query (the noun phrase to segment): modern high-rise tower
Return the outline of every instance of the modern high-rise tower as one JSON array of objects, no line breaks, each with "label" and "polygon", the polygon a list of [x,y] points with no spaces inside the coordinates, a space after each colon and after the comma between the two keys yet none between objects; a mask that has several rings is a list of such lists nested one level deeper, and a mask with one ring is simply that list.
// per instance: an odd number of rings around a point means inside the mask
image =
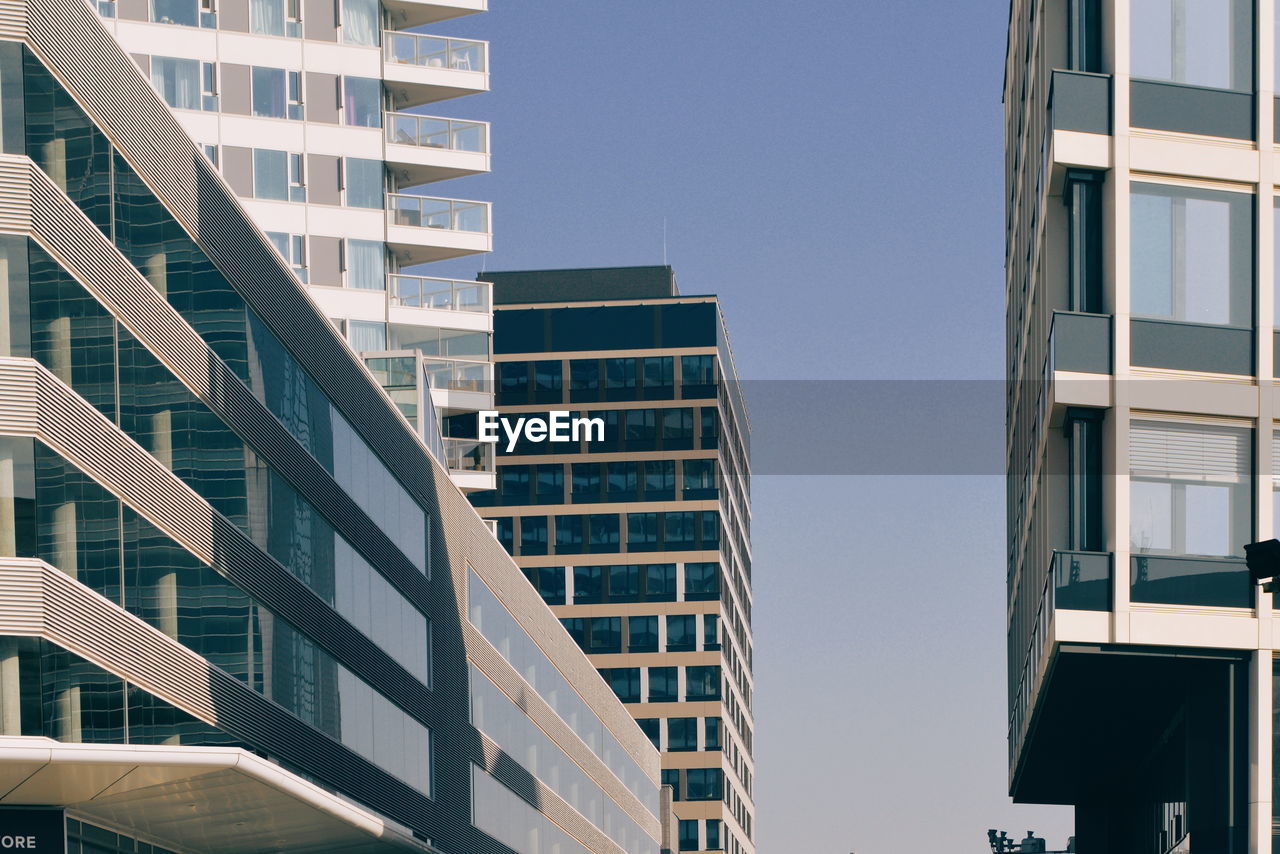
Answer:
[{"label": "modern high-rise tower", "polygon": [[681,296],[669,266],[493,273],[499,411],[509,420],[561,411],[602,422],[603,437],[583,433],[579,442],[521,441],[510,451],[500,447],[497,491],[471,493],[472,502],[496,524],[499,539],[662,753],[662,781],[674,788],[679,850],[754,853],[752,668],[749,425],[718,300],[713,296]]},{"label": "modern high-rise tower", "polygon": [[0,5],[0,850],[216,854],[277,851],[457,854],[655,854],[671,840],[670,803],[662,804],[658,753],[348,346],[306,294],[282,257],[93,10],[81,0],[17,0]]},{"label": "modern high-rise tower", "polygon": [[1280,850],[1275,777],[1277,629],[1274,597],[1251,582],[1242,561],[1244,543],[1280,534],[1280,305],[1277,270],[1280,170],[1276,2],[1268,0],[1013,0],[1005,76],[1008,399],[1008,569],[1009,783],[1015,801],[1075,806],[1077,849],[1082,852],[1262,852]]},{"label": "modern high-rise tower", "polygon": [[370,366],[435,453],[444,454],[461,489],[493,488],[493,470],[487,447],[439,436],[449,417],[492,406],[491,307],[488,283],[430,278],[429,262],[486,252],[492,247],[489,203],[441,197],[437,182],[489,171],[489,123],[437,115],[449,100],[489,90],[487,42],[431,35],[431,25],[486,10],[488,0],[97,0],[102,18],[305,284],[322,311],[338,325],[355,351],[378,356]]}]

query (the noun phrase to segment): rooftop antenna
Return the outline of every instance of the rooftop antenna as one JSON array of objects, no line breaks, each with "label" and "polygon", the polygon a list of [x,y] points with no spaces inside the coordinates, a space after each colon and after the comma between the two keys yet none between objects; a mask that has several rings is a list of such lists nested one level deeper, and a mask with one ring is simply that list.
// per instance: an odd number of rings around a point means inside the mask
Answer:
[{"label": "rooftop antenna", "polygon": [[663,216],[663,223],[662,242],[663,250],[663,266],[668,266],[667,230],[667,217]]}]

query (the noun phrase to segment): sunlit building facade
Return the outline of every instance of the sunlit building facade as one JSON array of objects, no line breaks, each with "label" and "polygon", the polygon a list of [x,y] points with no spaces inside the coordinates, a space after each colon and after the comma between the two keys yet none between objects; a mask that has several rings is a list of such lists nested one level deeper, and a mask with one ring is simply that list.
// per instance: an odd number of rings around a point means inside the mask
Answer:
[{"label": "sunlit building facade", "polygon": [[661,804],[659,755],[422,442],[302,287],[290,265],[240,207],[235,194],[91,7],[80,0],[30,0],[0,7],[0,656],[0,846],[82,852],[421,851],[448,854],[657,854],[670,840],[670,805]]},{"label": "sunlit building facade", "polygon": [[1077,850],[1083,852],[1280,851],[1275,777],[1276,641],[1273,595],[1252,583],[1243,563],[1243,544],[1280,534],[1280,423],[1277,273],[1278,152],[1277,11],[1274,0],[1049,0],[1012,3],[1005,79],[1008,397],[1008,568],[1009,782],[1015,801],[1075,806]]},{"label": "sunlit building facade", "polygon": [[505,432],[500,438],[497,490],[470,495],[548,605],[662,753],[662,780],[674,792],[679,851],[755,852],[749,423],[717,297],[682,296],[669,266],[489,273],[494,289],[498,411],[509,421],[560,411],[601,422],[603,436],[582,429],[579,442],[519,441],[508,449]]}]

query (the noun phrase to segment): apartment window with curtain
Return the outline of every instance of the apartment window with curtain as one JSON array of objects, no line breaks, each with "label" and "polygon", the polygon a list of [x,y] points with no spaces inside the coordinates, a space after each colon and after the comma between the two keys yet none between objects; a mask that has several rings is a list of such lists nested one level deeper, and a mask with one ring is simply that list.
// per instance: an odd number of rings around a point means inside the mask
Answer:
[{"label": "apartment window with curtain", "polygon": [[253,33],[297,38],[301,36],[301,0],[250,0],[250,28]]},{"label": "apartment window with curtain", "polygon": [[382,83],[380,79],[344,76],[342,80],[343,106],[343,115],[344,123],[349,126],[382,127]]},{"label": "apartment window with curtain", "polygon": [[1131,0],[1130,8],[1131,60],[1132,76],[1136,78],[1222,89],[1253,91],[1253,0]]},{"label": "apartment window with curtain", "polygon": [[380,33],[381,29],[378,0],[341,0],[341,19],[342,41],[348,44],[366,45],[375,46],[380,44]]},{"label": "apartment window with curtain", "polygon": [[1131,192],[1131,313],[1137,317],[1239,327],[1252,327],[1253,223],[1251,194],[1155,184],[1134,183]]},{"label": "apartment window with curtain", "polygon": [[151,82],[169,106],[180,109],[199,110],[203,108],[204,80],[202,74],[202,65],[207,66],[211,72],[213,67],[211,63],[202,63],[198,60],[153,56],[151,60]]},{"label": "apartment window with curtain", "polygon": [[386,285],[386,256],[384,243],[380,241],[353,239],[348,238],[344,244],[344,253],[346,285],[353,288],[383,290]]},{"label": "apartment window with curtain", "polygon": [[1133,555],[1131,594],[1134,601],[1249,607],[1253,588],[1242,562],[1235,559],[1244,543],[1251,541],[1253,525],[1251,429],[1241,426],[1138,420],[1130,426],[1130,545]]},{"label": "apartment window with curtain", "polygon": [[358,352],[378,352],[387,350],[387,340],[386,323],[350,320],[348,324],[348,339],[352,348]]}]

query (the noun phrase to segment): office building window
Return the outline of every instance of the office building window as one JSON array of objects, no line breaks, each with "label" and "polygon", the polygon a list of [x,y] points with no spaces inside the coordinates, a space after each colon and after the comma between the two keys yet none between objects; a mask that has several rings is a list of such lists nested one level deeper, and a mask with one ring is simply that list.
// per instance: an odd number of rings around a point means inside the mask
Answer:
[{"label": "office building window", "polygon": [[700,822],[697,820],[685,820],[681,819],[678,825],[678,845],[680,851],[695,851],[700,850],[699,833],[699,826]]},{"label": "office building window", "polygon": [[679,701],[678,688],[678,667],[649,667],[648,672],[648,702],[675,702]]},{"label": "office building window", "polygon": [[685,799],[690,801],[699,800],[720,800],[723,795],[722,772],[719,768],[693,768],[685,770],[686,788]]},{"label": "office building window", "polygon": [[1131,195],[1131,312],[1135,316],[1197,323],[1252,327],[1253,235],[1252,198],[1249,194],[1150,184],[1134,184]]},{"label": "office building window", "polygon": [[345,282],[348,287],[364,289],[384,290],[386,286],[386,255],[383,241],[352,239],[348,238],[344,244]]},{"label": "office building window", "polygon": [[716,651],[720,649],[720,645],[718,635],[718,614],[709,613],[703,615],[703,649],[709,651]]},{"label": "office building window", "polygon": [[565,568],[561,566],[555,567],[528,567],[523,570],[531,584],[548,605],[566,605],[566,579]]},{"label": "office building window", "polygon": [[598,671],[621,702],[628,703],[640,702],[640,668],[603,668]]},{"label": "office building window", "polygon": [[656,749],[660,749],[660,720],[655,718],[645,718],[643,719],[636,719],[637,724]]},{"label": "office building window", "polygon": [[704,739],[704,749],[710,751],[716,751],[721,750],[721,719],[718,717],[708,717],[703,719],[705,732]]},{"label": "office building window", "polygon": [[703,700],[719,700],[721,695],[720,678],[721,669],[719,665],[707,665],[705,666],[691,666],[686,669],[686,699],[690,701]]},{"label": "office building window", "polygon": [[351,126],[382,127],[382,84],[379,79],[345,76],[342,80],[344,123]]},{"label": "office building window", "polygon": [[1132,76],[1138,78],[1222,89],[1252,90],[1254,40],[1252,22],[1254,3],[1247,0],[1132,0],[1130,22]]},{"label": "office building window", "polygon": [[546,516],[523,516],[520,521],[521,533],[521,555],[544,555],[548,553],[548,524]]},{"label": "office building window", "polygon": [[1134,421],[1130,433],[1131,550],[1139,554],[1227,556],[1239,554],[1241,544],[1250,541],[1252,525],[1250,430],[1244,428],[1144,421]]},{"label": "office building window", "polygon": [[203,152],[212,165],[216,167],[219,165],[218,148],[217,144],[202,144],[201,148]]},{"label": "office building window", "polygon": [[722,850],[721,835],[721,821],[718,819],[705,819],[706,843],[706,850]]},{"label": "office building window", "polygon": [[342,160],[342,174],[345,193],[345,202],[346,206],[381,209],[384,205],[384,166],[383,161],[349,157]]},{"label": "office building window", "polygon": [[628,652],[634,653],[649,652],[657,652],[659,643],[658,636],[658,617],[654,615],[628,617]]},{"label": "office building window", "polygon": [[666,648],[668,652],[691,651],[696,650],[696,615],[690,614],[666,615],[666,627],[667,637]]},{"label": "office building window", "polygon": [[704,563],[685,563],[685,601],[711,601],[719,598],[720,590],[718,563],[714,562]]},{"label": "office building window", "polygon": [[668,731],[667,750],[671,752],[683,752],[696,751],[698,747],[697,742],[698,718],[668,718],[667,723]]},{"label": "office building window", "polygon": [[289,153],[289,201],[306,202],[306,190],[303,154],[298,153]]},{"label": "office building window", "polygon": [[341,19],[342,39],[344,43],[373,46],[380,44],[380,20],[378,0],[341,0]]}]

